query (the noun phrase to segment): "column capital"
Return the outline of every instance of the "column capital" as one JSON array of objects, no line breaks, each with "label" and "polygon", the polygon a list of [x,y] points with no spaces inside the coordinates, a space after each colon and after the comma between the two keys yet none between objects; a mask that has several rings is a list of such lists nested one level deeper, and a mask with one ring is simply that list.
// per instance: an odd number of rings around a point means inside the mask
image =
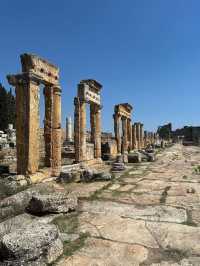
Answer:
[{"label": "column capital", "polygon": [[52,89],[54,94],[61,95],[61,93],[62,91],[60,86],[58,85],[54,85],[50,86],[50,89]]},{"label": "column capital", "polygon": [[41,84],[40,83],[40,77],[35,74],[31,72],[27,72],[27,73],[18,74],[14,75],[7,75],[7,79],[9,84],[15,86],[20,85],[24,85],[28,83],[33,83],[37,85]]},{"label": "column capital", "polygon": [[86,102],[78,97],[74,97],[74,104],[75,106],[78,105],[85,103],[86,103]]},{"label": "column capital", "polygon": [[123,121],[127,120],[127,117],[125,116],[121,116],[122,121]]}]

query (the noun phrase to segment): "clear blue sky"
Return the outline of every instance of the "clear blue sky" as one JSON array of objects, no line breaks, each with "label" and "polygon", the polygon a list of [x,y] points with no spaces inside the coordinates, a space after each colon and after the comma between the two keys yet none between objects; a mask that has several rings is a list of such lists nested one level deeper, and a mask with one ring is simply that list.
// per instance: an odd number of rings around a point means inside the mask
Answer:
[{"label": "clear blue sky", "polygon": [[187,124],[200,125],[200,14],[200,0],[109,0],[38,0],[30,1],[20,0],[16,1],[6,0],[1,0],[0,7],[0,32],[1,36],[0,47],[0,81],[8,88],[6,74],[20,72],[20,65],[19,54],[26,52],[35,53],[45,58],[59,66],[61,73],[63,127],[66,115],[73,115],[73,99],[76,94],[76,85],[81,79],[94,78],[103,84],[102,97],[103,108],[102,117],[104,130],[113,130],[113,124],[112,117],[114,105],[121,102],[128,102],[134,106],[133,121],[144,121],[145,128],[152,131],[159,125],[171,121],[174,127],[179,127]]}]

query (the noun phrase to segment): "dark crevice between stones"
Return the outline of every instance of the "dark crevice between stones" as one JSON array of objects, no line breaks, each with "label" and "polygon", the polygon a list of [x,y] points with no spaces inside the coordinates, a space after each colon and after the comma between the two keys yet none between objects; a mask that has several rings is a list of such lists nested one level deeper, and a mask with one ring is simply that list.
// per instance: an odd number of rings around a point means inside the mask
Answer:
[{"label": "dark crevice between stones", "polygon": [[139,265],[142,266],[147,266],[154,263],[168,262],[175,263],[179,263],[182,259],[187,258],[188,258],[188,254],[185,252],[181,251],[177,249],[172,249],[169,247],[166,249],[160,248],[158,249],[148,248],[149,253],[148,254],[148,258],[144,262]]},{"label": "dark crevice between stones", "polygon": [[171,186],[167,186],[164,190],[162,194],[161,195],[160,202],[161,204],[165,204],[166,203],[166,199],[168,194],[169,189],[170,191]]},{"label": "dark crevice between stones", "polygon": [[182,223],[182,224],[190,226],[197,227],[198,225],[193,221],[192,216],[192,211],[187,209],[186,208],[187,220],[186,221]]}]

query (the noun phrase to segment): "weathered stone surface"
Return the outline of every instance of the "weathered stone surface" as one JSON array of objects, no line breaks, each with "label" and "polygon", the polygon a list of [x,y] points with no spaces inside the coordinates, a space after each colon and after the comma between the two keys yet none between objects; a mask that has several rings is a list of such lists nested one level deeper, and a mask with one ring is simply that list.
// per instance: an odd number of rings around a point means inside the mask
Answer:
[{"label": "weathered stone surface", "polygon": [[118,172],[119,171],[123,171],[127,168],[126,167],[124,163],[115,162],[114,164],[113,162],[112,169],[111,169],[114,173],[114,171]]},{"label": "weathered stone surface", "polygon": [[142,159],[141,154],[139,152],[136,152],[128,154],[128,162],[131,163],[140,163]]},{"label": "weathered stone surface", "polygon": [[[16,125],[17,139],[16,143],[17,149],[17,172],[20,174],[36,174],[39,168],[39,88],[40,84],[48,85],[48,90],[44,91],[50,91],[50,94],[45,93],[45,143],[47,154],[49,159],[47,167],[51,167],[51,176],[59,176],[61,165],[61,108],[60,91],[58,78],[59,69],[46,61],[34,55],[28,54],[21,55],[22,73],[17,75],[8,75],[7,78],[9,83],[15,87],[16,91],[16,110],[17,108]],[[33,183],[38,182],[41,176],[37,177],[33,176]]]},{"label": "weathered stone surface", "polygon": [[34,218],[31,215],[27,214],[22,214],[6,220],[5,221],[0,223],[0,239],[5,235],[11,232],[19,229],[23,226],[25,226],[29,224],[33,221]]},{"label": "weathered stone surface", "polygon": [[45,184],[39,184],[39,185],[32,187],[29,188],[23,191],[11,196],[6,198],[1,201],[0,202],[0,220],[2,220],[6,218],[7,217],[19,214],[24,212],[33,194],[34,195],[36,193],[47,193],[54,192],[54,188],[52,186]]},{"label": "weathered stone surface", "polygon": [[112,190],[116,190],[121,187],[120,186],[119,184],[114,184],[108,187],[110,188],[107,189]]},{"label": "weathered stone surface", "polygon": [[187,215],[185,210],[183,209],[177,208],[170,206],[148,206],[141,208],[142,207],[139,208],[131,204],[125,204],[117,202],[107,201],[106,202],[102,201],[95,201],[89,202],[91,201],[85,202],[82,202],[80,207],[81,211],[83,211],[91,213],[102,213],[103,217],[106,214],[111,214],[118,215],[121,217],[132,218],[136,220],[155,221],[161,222],[180,223],[185,223],[187,220]]},{"label": "weathered stone surface", "polygon": [[82,172],[80,177],[81,181],[85,182],[98,181],[107,181],[112,179],[112,177],[110,173],[104,172],[98,172],[93,170],[87,169],[89,170],[85,170]]},{"label": "weathered stone surface", "polygon": [[152,248],[159,248],[156,241],[146,227],[145,222],[143,221],[139,221],[128,218],[121,218],[120,216],[112,214],[113,215],[103,215],[97,213],[93,214],[85,212],[79,216],[79,225],[80,223],[79,230],[80,232],[84,233],[88,232],[91,236],[104,238],[109,240],[116,241],[124,243],[137,244]]},{"label": "weathered stone surface", "polygon": [[55,265],[60,266],[66,266],[64,265],[73,266],[86,266],[90,265],[101,266],[126,266],[139,266],[139,264],[143,262],[147,259],[148,255],[148,250],[144,247],[136,244],[132,244],[120,243],[107,240],[97,239],[93,238],[89,238],[86,242],[84,247],[79,251],[72,256],[68,258],[62,260]]},{"label": "weathered stone surface", "polygon": [[63,250],[63,245],[59,237],[59,233],[57,227],[52,224],[46,224],[34,222],[25,227],[14,231],[3,236],[0,242],[0,255],[2,261],[6,260],[7,261],[17,261],[18,263],[22,263],[34,261],[37,261],[39,265],[43,263],[48,263],[48,264],[53,262],[62,254]]},{"label": "weathered stone surface", "polygon": [[[131,117],[131,113],[132,109],[133,109],[131,105],[127,103],[122,103],[114,106],[114,116],[113,114],[114,121],[114,127],[115,137],[117,144],[117,151],[120,155],[121,152],[124,156],[127,152],[129,147],[130,151],[132,148],[132,134]],[[120,134],[120,120],[122,123],[122,137]],[[125,162],[126,158],[124,158],[123,162]],[[122,138],[122,142],[121,140]]]},{"label": "weathered stone surface", "polygon": [[199,243],[200,235],[200,229],[199,227],[195,227],[184,225],[173,224],[167,223],[156,223],[146,222],[146,227],[153,236],[157,241],[162,248],[166,250],[178,250],[179,252],[186,253],[189,255],[194,255],[199,256],[200,254],[200,247],[198,243]]},{"label": "weathered stone surface", "polygon": [[51,213],[64,213],[75,210],[77,206],[77,198],[74,194],[70,193],[69,194],[65,193],[58,192],[56,193],[47,195],[43,195],[37,194],[33,195],[28,204],[27,209],[30,213],[34,214]]},{"label": "weathered stone surface", "polygon": [[76,172],[61,172],[59,179],[60,182],[65,183],[71,182],[77,180],[80,175]]},{"label": "weathered stone surface", "polygon": [[117,191],[123,192],[127,192],[132,190],[135,186],[130,184],[126,184],[128,185],[121,186]]},{"label": "weathered stone surface", "polygon": [[[96,158],[98,159],[101,158],[101,109],[100,92],[102,85],[96,81],[91,79],[89,80],[82,80],[78,85],[78,93],[77,98],[76,96],[74,100],[75,110],[74,114],[75,118],[75,122],[74,120],[76,130],[74,135],[75,153],[75,158],[77,162],[81,162]],[[91,139],[93,152],[88,152],[86,141],[86,103],[90,103],[90,113],[91,135]],[[92,155],[92,158],[89,156]]]}]

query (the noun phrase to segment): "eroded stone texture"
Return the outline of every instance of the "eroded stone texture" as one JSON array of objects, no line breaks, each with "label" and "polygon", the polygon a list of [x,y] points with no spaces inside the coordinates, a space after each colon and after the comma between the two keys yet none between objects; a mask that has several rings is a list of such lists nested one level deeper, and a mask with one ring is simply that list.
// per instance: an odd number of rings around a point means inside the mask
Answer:
[{"label": "eroded stone texture", "polygon": [[60,90],[58,81],[59,77],[59,69],[45,60],[40,58],[37,56],[29,54],[21,54],[22,74],[8,76],[8,82],[16,88],[16,102],[17,126],[16,130],[17,138],[17,170],[18,174],[34,174],[38,171],[39,163],[39,85],[44,83],[45,87],[44,91],[45,101],[45,121],[44,125],[45,145],[46,156],[45,162],[46,166],[52,168],[52,175],[56,176],[60,174],[61,160],[61,119]]},{"label": "eroded stone texture", "polygon": [[16,124],[16,129],[17,161],[17,170],[18,174],[23,174],[34,173],[38,170],[39,160],[39,119],[38,115],[39,109],[39,91],[38,82],[34,78],[29,76],[30,75],[24,74],[26,75],[9,76],[8,80],[11,85],[15,86],[16,90],[16,107],[17,111]]},{"label": "eroded stone texture", "polygon": [[135,149],[137,149],[137,143],[136,128],[136,124],[135,122],[132,126],[132,147],[133,151]]},{"label": "eroded stone texture", "polygon": [[89,266],[87,265],[103,266],[107,265],[109,266],[113,265],[118,266],[125,266],[123,265],[130,266],[139,266],[139,264],[143,262],[147,259],[148,255],[148,250],[144,247],[139,245],[133,244],[118,243],[113,241],[91,238],[86,241],[85,246],[80,251],[76,252],[73,256],[66,259],[62,259],[56,266],[66,266],[64,265],[73,266]]},{"label": "eroded stone texture", "polygon": [[74,131],[75,153],[75,157],[77,162],[83,162],[88,160],[92,158],[88,158],[87,154],[86,133],[86,103],[90,103],[90,112],[91,134],[91,141],[94,145],[94,152],[93,157],[94,158],[99,159],[101,158],[101,111],[100,92],[102,85],[97,82],[98,81],[92,80],[82,80],[78,86],[78,96],[74,100],[75,109],[74,116],[75,120],[74,127]]},{"label": "eroded stone texture", "polygon": [[140,151],[141,147],[141,136],[140,123],[138,122],[139,123],[135,123],[136,127],[136,133],[137,145],[137,149],[139,149]]},{"label": "eroded stone texture", "polygon": [[59,237],[58,230],[56,226],[52,224],[47,224],[36,222],[32,222],[32,223],[15,231],[14,231],[3,236],[1,240],[0,247],[1,260],[5,260],[11,263],[9,265],[17,265],[17,263],[21,263],[21,265],[28,263],[27,264],[33,261],[37,261],[38,265],[44,265],[52,263],[62,254],[63,250],[63,245]]},{"label": "eroded stone texture", "polygon": [[[128,151],[132,149],[133,144],[132,143],[132,133],[131,116],[131,112],[133,108],[130,104],[126,103],[121,104],[115,105],[113,119],[114,117],[114,127],[115,137],[117,144],[117,149],[119,154],[127,154]],[[120,134],[120,123],[122,120],[122,136]],[[121,140],[122,137],[122,141]]]}]

